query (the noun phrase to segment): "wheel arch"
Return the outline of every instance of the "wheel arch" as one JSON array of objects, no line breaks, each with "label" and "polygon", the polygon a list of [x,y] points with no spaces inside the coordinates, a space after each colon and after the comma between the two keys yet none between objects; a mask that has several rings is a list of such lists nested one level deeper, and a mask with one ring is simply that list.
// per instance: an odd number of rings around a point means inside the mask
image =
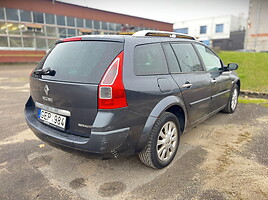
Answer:
[{"label": "wheel arch", "polygon": [[156,121],[162,113],[167,112],[169,112],[175,115],[178,119],[181,131],[179,132],[183,133],[186,127],[187,121],[187,114],[185,106],[183,101],[180,97],[174,96],[168,96],[160,101],[152,110],[149,116],[141,133],[137,147],[137,152],[139,152],[143,149],[147,142],[150,135],[152,129]]},{"label": "wheel arch", "polygon": [[241,85],[240,79],[238,79],[235,84],[238,86],[238,89],[240,93],[240,89]]},{"label": "wheel arch", "polygon": [[171,106],[167,109],[166,108],[165,112],[169,112],[173,114],[177,117],[180,127],[180,133],[182,134],[184,132],[186,124],[185,125],[186,119],[185,113],[183,109],[180,105],[173,105]]}]

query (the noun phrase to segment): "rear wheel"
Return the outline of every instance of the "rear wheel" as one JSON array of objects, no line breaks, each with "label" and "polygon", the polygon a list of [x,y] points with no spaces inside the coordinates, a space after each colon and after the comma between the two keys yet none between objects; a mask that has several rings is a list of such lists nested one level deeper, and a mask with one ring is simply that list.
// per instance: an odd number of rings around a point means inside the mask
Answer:
[{"label": "rear wheel", "polygon": [[233,113],[235,110],[237,106],[238,102],[238,100],[239,90],[237,85],[235,85],[233,89],[230,97],[226,106],[222,111],[228,113]]},{"label": "rear wheel", "polygon": [[150,167],[160,169],[165,167],[171,163],[175,156],[179,145],[180,137],[180,130],[178,121],[175,115],[168,112],[164,112],[159,118],[156,122],[153,128],[147,144],[143,150],[139,155],[140,160],[146,165]]}]

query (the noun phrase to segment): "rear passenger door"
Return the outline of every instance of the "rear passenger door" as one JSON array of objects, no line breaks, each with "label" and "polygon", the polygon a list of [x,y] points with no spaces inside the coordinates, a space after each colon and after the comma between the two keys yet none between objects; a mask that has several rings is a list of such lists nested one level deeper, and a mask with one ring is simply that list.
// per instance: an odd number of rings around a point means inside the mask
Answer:
[{"label": "rear passenger door", "polygon": [[195,44],[196,47],[202,59],[205,68],[208,73],[209,73],[211,85],[211,93],[212,101],[210,107],[210,112],[213,112],[225,106],[228,100],[230,92],[231,84],[230,74],[227,74],[223,73],[223,68],[221,60],[219,59],[217,55],[208,48],[206,46],[199,44]]},{"label": "rear passenger door", "polygon": [[170,71],[172,76],[181,90],[187,110],[188,114],[188,122],[192,124],[198,121],[207,115],[209,111],[211,89],[210,84],[210,79],[208,74],[203,68],[194,48],[191,43],[182,42],[180,43],[162,44],[165,51]]},{"label": "rear passenger door", "polygon": [[125,60],[130,58],[131,62],[133,60],[133,72],[131,68],[125,67],[124,86],[125,86],[128,103],[128,108],[131,110],[141,114],[144,116],[148,116],[152,111],[155,106],[163,99],[168,96],[172,93],[176,92],[177,86],[175,82],[171,76],[168,71],[168,67],[166,62],[165,55],[162,48],[161,43],[152,43],[148,44],[143,44],[135,46],[133,57],[131,60],[131,57],[127,58],[127,55]]}]

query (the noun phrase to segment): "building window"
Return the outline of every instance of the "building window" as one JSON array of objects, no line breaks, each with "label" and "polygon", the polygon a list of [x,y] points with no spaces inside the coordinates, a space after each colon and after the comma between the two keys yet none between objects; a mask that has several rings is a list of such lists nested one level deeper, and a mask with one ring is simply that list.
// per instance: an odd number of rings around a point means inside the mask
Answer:
[{"label": "building window", "polygon": [[19,10],[15,9],[6,8],[6,12],[7,20],[10,20],[19,21],[18,15],[18,11]]},{"label": "building window", "polygon": [[39,49],[46,49],[47,47],[46,39],[42,38],[36,38],[36,48]]},{"label": "building window", "polygon": [[22,25],[18,23],[7,23],[7,27],[9,35],[21,35],[20,28],[21,30]]},{"label": "building window", "polygon": [[37,12],[33,12],[34,23],[44,23],[43,13]]},{"label": "building window", "polygon": [[0,19],[5,19],[4,12],[4,8],[0,8]]},{"label": "building window", "polygon": [[76,18],[77,27],[84,27],[83,19],[79,18]]},{"label": "building window", "polygon": [[65,16],[63,16],[57,15],[56,17],[57,21],[57,25],[61,25],[65,26]]},{"label": "building window", "polygon": [[47,26],[46,29],[46,33],[48,37],[57,37],[57,34],[56,27],[51,27]]},{"label": "building window", "polygon": [[76,35],[76,30],[74,29],[67,29],[68,38],[69,37],[71,37]]},{"label": "building window", "polygon": [[115,31],[115,24],[113,23],[109,23],[109,30],[114,31]]},{"label": "building window", "polygon": [[86,19],[85,24],[87,29],[88,28],[92,28],[92,20],[90,20]]},{"label": "building window", "polygon": [[36,38],[36,48],[39,49],[47,49],[46,44],[46,39],[42,38]]},{"label": "building window", "polygon": [[94,20],[93,24],[94,22],[94,29],[100,29],[100,21],[96,21]]},{"label": "building window", "polygon": [[34,38],[23,38],[23,43],[24,47],[30,48],[34,48],[35,47],[34,42]]},{"label": "building window", "polygon": [[45,13],[45,16],[46,24],[55,24],[55,19],[54,15],[49,14]]},{"label": "building window", "polygon": [[178,33],[188,34],[188,28],[180,28],[178,29],[173,30]]},{"label": "building window", "polygon": [[67,36],[67,32],[65,28],[58,28],[59,33],[59,37],[62,38],[66,38]]},{"label": "building window", "polygon": [[70,26],[75,27],[75,18],[71,17],[67,17],[67,26]]},{"label": "building window", "polygon": [[7,34],[7,29],[6,31],[7,26],[5,22],[0,22],[0,34]]},{"label": "building window", "polygon": [[12,37],[8,38],[10,39],[10,47],[22,47],[22,44],[21,37]]},{"label": "building window", "polygon": [[216,31],[214,32],[218,33],[222,33],[224,28],[224,24],[216,24]]},{"label": "building window", "polygon": [[31,12],[30,11],[20,10],[19,10],[21,21],[30,22],[32,22]]},{"label": "building window", "polygon": [[8,47],[8,44],[7,37],[0,37],[0,47]]},{"label": "building window", "polygon": [[200,34],[206,34],[207,32],[207,26],[200,26]]},{"label": "building window", "polygon": [[103,22],[102,20],[101,24],[102,28],[100,29],[104,30],[108,30],[107,22]]},{"label": "building window", "polygon": [[121,31],[121,24],[116,23],[115,26],[116,31]]}]

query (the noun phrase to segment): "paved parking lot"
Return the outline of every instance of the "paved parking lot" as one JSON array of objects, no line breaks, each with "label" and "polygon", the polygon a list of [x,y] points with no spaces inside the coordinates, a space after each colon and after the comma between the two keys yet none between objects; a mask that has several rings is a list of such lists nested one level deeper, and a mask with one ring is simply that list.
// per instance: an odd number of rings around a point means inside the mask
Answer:
[{"label": "paved parking lot", "polygon": [[239,105],[237,111],[232,115],[220,113],[209,119],[182,136],[179,150],[173,163],[164,170],[154,170],[143,165],[136,156],[111,160],[94,160],[66,153],[53,148],[36,138],[26,125],[23,114],[23,107],[29,95],[28,82],[28,76],[35,65],[0,65],[0,180],[0,199],[124,199],[259,199],[268,199],[268,148],[267,144],[268,138],[268,108],[261,107],[256,105]]}]

